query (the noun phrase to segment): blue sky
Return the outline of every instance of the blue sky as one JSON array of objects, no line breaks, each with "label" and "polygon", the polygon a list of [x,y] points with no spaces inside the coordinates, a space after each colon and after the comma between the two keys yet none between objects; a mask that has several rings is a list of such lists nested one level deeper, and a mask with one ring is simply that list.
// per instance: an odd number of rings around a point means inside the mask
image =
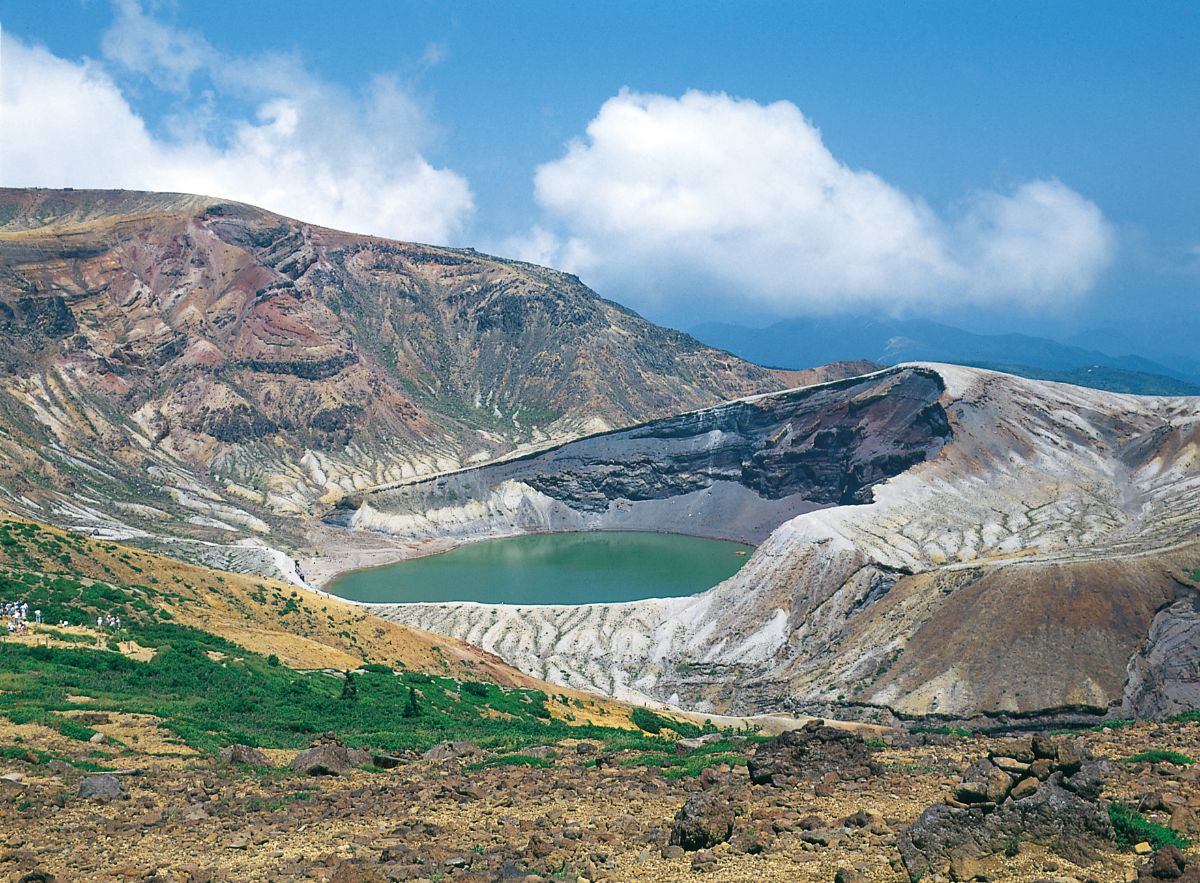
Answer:
[{"label": "blue sky", "polygon": [[[0,132],[0,183],[148,187],[191,183],[330,225],[477,247],[565,266],[599,290],[662,321],[684,326],[709,317],[752,322],[811,312],[887,310],[939,318],[973,327],[1066,335],[1096,326],[1117,326],[1145,350],[1163,327],[1197,322],[1200,289],[1200,3],[1044,3],[407,3],[349,4],[263,0],[253,4],[61,2],[54,4],[0,0],[7,122]],[[106,127],[113,143],[71,153],[63,133]],[[73,74],[107,90],[88,102],[108,115],[70,106]],[[52,106],[77,124],[58,129],[35,115]],[[21,105],[20,95],[53,81],[62,87]],[[315,183],[302,180],[313,167],[326,170]],[[124,166],[119,144],[136,144]]]}]

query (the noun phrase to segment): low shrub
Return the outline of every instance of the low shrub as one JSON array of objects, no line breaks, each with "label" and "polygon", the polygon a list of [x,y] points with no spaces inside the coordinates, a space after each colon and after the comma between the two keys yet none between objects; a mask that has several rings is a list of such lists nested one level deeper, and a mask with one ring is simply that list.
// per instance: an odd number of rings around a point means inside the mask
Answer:
[{"label": "low shrub", "polygon": [[631,714],[631,721],[640,729],[648,733],[655,734],[661,733],[664,729],[672,731],[685,738],[693,738],[701,734],[701,728],[694,724],[674,720],[658,714],[644,707],[636,707]]},{"label": "low shrub", "polygon": [[1116,834],[1117,842],[1120,847],[1128,849],[1141,842],[1147,842],[1154,850],[1169,845],[1186,850],[1190,845],[1190,840],[1169,827],[1149,820],[1130,805],[1114,802],[1109,805],[1108,813]]},{"label": "low shrub", "polygon": [[1170,762],[1179,765],[1188,765],[1195,762],[1193,758],[1172,750],[1155,749],[1139,753],[1126,759],[1125,763],[1137,763],[1141,762],[1154,763]]},{"label": "low shrub", "polygon": [[518,766],[542,768],[548,768],[554,766],[553,762],[547,759],[529,755],[511,754],[498,756],[467,765],[466,770],[478,770],[486,768],[506,766]]}]

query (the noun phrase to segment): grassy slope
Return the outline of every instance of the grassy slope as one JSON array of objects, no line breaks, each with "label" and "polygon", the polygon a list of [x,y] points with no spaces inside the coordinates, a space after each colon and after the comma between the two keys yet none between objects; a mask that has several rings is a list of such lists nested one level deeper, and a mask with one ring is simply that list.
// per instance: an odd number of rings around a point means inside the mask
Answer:
[{"label": "grassy slope", "polygon": [[[4,515],[0,519],[0,599],[26,599],[50,625],[66,618],[74,627],[62,630],[48,626],[26,640],[0,639],[0,714],[19,724],[39,724],[72,739],[88,738],[93,732],[74,718],[81,712],[98,710],[153,716],[180,742],[205,752],[235,740],[277,748],[297,747],[319,732],[334,731],[350,742],[390,749],[423,747],[446,738],[473,738],[490,745],[515,748],[571,736],[642,741],[648,737],[629,733],[629,708],[601,698],[543,684],[464,644],[376,619],[347,603],[253,577],[207,570],[113,543],[93,539]],[[119,614],[123,633],[117,637],[78,627],[95,621],[97,614]],[[344,675],[321,669],[352,669],[369,666],[353,677],[354,695],[343,698]],[[402,713],[412,695],[421,713],[406,718]]]},{"label": "grassy slope", "polygon": [[96,614],[118,614],[143,620],[165,620],[202,629],[264,655],[274,654],[293,668],[349,668],[367,662],[394,664],[420,670],[464,674],[498,683],[533,685],[541,684],[506,665],[498,658],[455,640],[383,621],[342,600],[302,590],[286,583],[199,567],[119,544],[90,538],[0,513],[0,580],[17,581],[22,585],[6,589],[0,581],[0,598],[28,597],[32,609],[41,604],[46,622],[94,623]]}]

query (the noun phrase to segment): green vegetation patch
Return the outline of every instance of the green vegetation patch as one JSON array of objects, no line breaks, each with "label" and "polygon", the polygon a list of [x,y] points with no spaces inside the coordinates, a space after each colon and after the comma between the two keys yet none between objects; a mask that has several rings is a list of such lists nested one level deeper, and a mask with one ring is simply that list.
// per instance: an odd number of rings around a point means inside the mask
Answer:
[{"label": "green vegetation patch", "polygon": [[1120,847],[1128,849],[1141,842],[1148,842],[1154,850],[1170,844],[1184,850],[1190,847],[1190,840],[1169,827],[1146,819],[1134,808],[1128,805],[1114,802],[1109,805],[1108,813],[1116,834],[1117,842]]},{"label": "green vegetation patch", "polygon": [[653,734],[660,734],[664,729],[677,733],[680,737],[691,738],[699,736],[702,731],[700,727],[692,723],[676,721],[656,713],[644,707],[636,707],[631,714],[631,721],[643,731]]},{"label": "green vegetation patch", "polygon": [[970,739],[974,738],[974,734],[971,730],[961,727],[935,726],[933,727],[917,727],[913,729],[913,733],[920,733],[940,735],[954,735],[964,739]]},{"label": "green vegetation patch", "polygon": [[1141,762],[1154,763],[1170,762],[1179,765],[1188,765],[1194,763],[1194,759],[1184,754],[1171,750],[1155,749],[1139,753],[1126,759],[1125,763],[1137,763]]},{"label": "green vegetation patch", "polygon": [[722,739],[680,755],[671,754],[664,751],[647,752],[624,758],[619,762],[623,766],[653,767],[660,769],[663,776],[673,779],[691,778],[697,776],[706,768],[720,765],[741,766],[747,765],[748,759],[744,754],[735,753],[736,748],[730,740]]},{"label": "green vegetation patch", "polygon": [[553,767],[554,763],[550,759],[524,754],[508,754],[494,757],[468,765],[466,770],[478,770],[493,767],[511,766],[543,768]]},{"label": "green vegetation patch", "polygon": [[745,766],[748,761],[747,757],[737,754],[709,754],[703,755],[688,756],[677,760],[663,769],[663,775],[668,778],[675,779],[680,779],[698,776],[703,770],[709,767],[725,765],[732,766]]},{"label": "green vegetation patch", "polygon": [[[274,748],[300,748],[318,733],[333,731],[350,744],[393,750],[423,750],[446,739],[470,739],[486,747],[515,749],[565,738],[589,738],[605,742],[628,741],[628,731],[592,726],[574,727],[550,717],[542,691],[490,688],[485,698],[464,690],[451,678],[365,672],[351,681],[323,672],[300,672],[270,663],[266,658],[201,631],[158,622],[152,629],[138,630],[137,641],[156,650],[152,659],[144,663],[101,648],[50,648],[11,644],[0,647],[0,713],[17,723],[38,722],[85,742],[94,732],[60,713],[78,707],[66,699],[69,694],[86,694],[94,699],[89,707],[117,712],[154,715],[186,744],[206,752],[234,742]],[[664,741],[643,736],[640,744],[663,746]],[[219,662],[208,657],[213,649],[225,655]]]}]

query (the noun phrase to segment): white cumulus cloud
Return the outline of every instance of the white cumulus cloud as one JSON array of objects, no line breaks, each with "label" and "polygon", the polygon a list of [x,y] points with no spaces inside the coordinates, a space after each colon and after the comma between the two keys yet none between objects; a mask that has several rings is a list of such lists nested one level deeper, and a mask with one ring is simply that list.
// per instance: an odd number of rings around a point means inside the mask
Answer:
[{"label": "white cumulus cloud", "polygon": [[679,98],[623,91],[603,104],[582,138],[571,142],[564,156],[537,168],[534,191],[543,215],[538,227],[508,244],[529,259],[549,262],[582,275],[610,295],[643,306],[678,306],[701,293],[722,301],[786,313],[877,306],[1006,303],[1035,307],[1077,298],[1088,291],[1112,259],[1116,239],[1098,207],[1057,180],[1036,180],[1011,191],[969,194],[952,211],[940,213],[871,172],[849,168],[827,149],[818,130],[790,101],[769,104],[692,91]]},{"label": "white cumulus cloud", "polygon": [[[103,42],[103,59],[70,60],[5,34],[0,35],[0,183],[9,186],[118,188],[191,192],[244,201],[311,222],[363,233],[443,243],[458,237],[475,209],[468,181],[452,170],[435,167],[421,153],[436,131],[422,107],[396,78],[380,76],[355,93],[322,80],[291,56],[233,57],[222,54],[199,35],[167,26],[145,14],[136,2],[124,2]],[[171,110],[155,128],[134,109],[126,94],[129,81],[162,97]]]}]

